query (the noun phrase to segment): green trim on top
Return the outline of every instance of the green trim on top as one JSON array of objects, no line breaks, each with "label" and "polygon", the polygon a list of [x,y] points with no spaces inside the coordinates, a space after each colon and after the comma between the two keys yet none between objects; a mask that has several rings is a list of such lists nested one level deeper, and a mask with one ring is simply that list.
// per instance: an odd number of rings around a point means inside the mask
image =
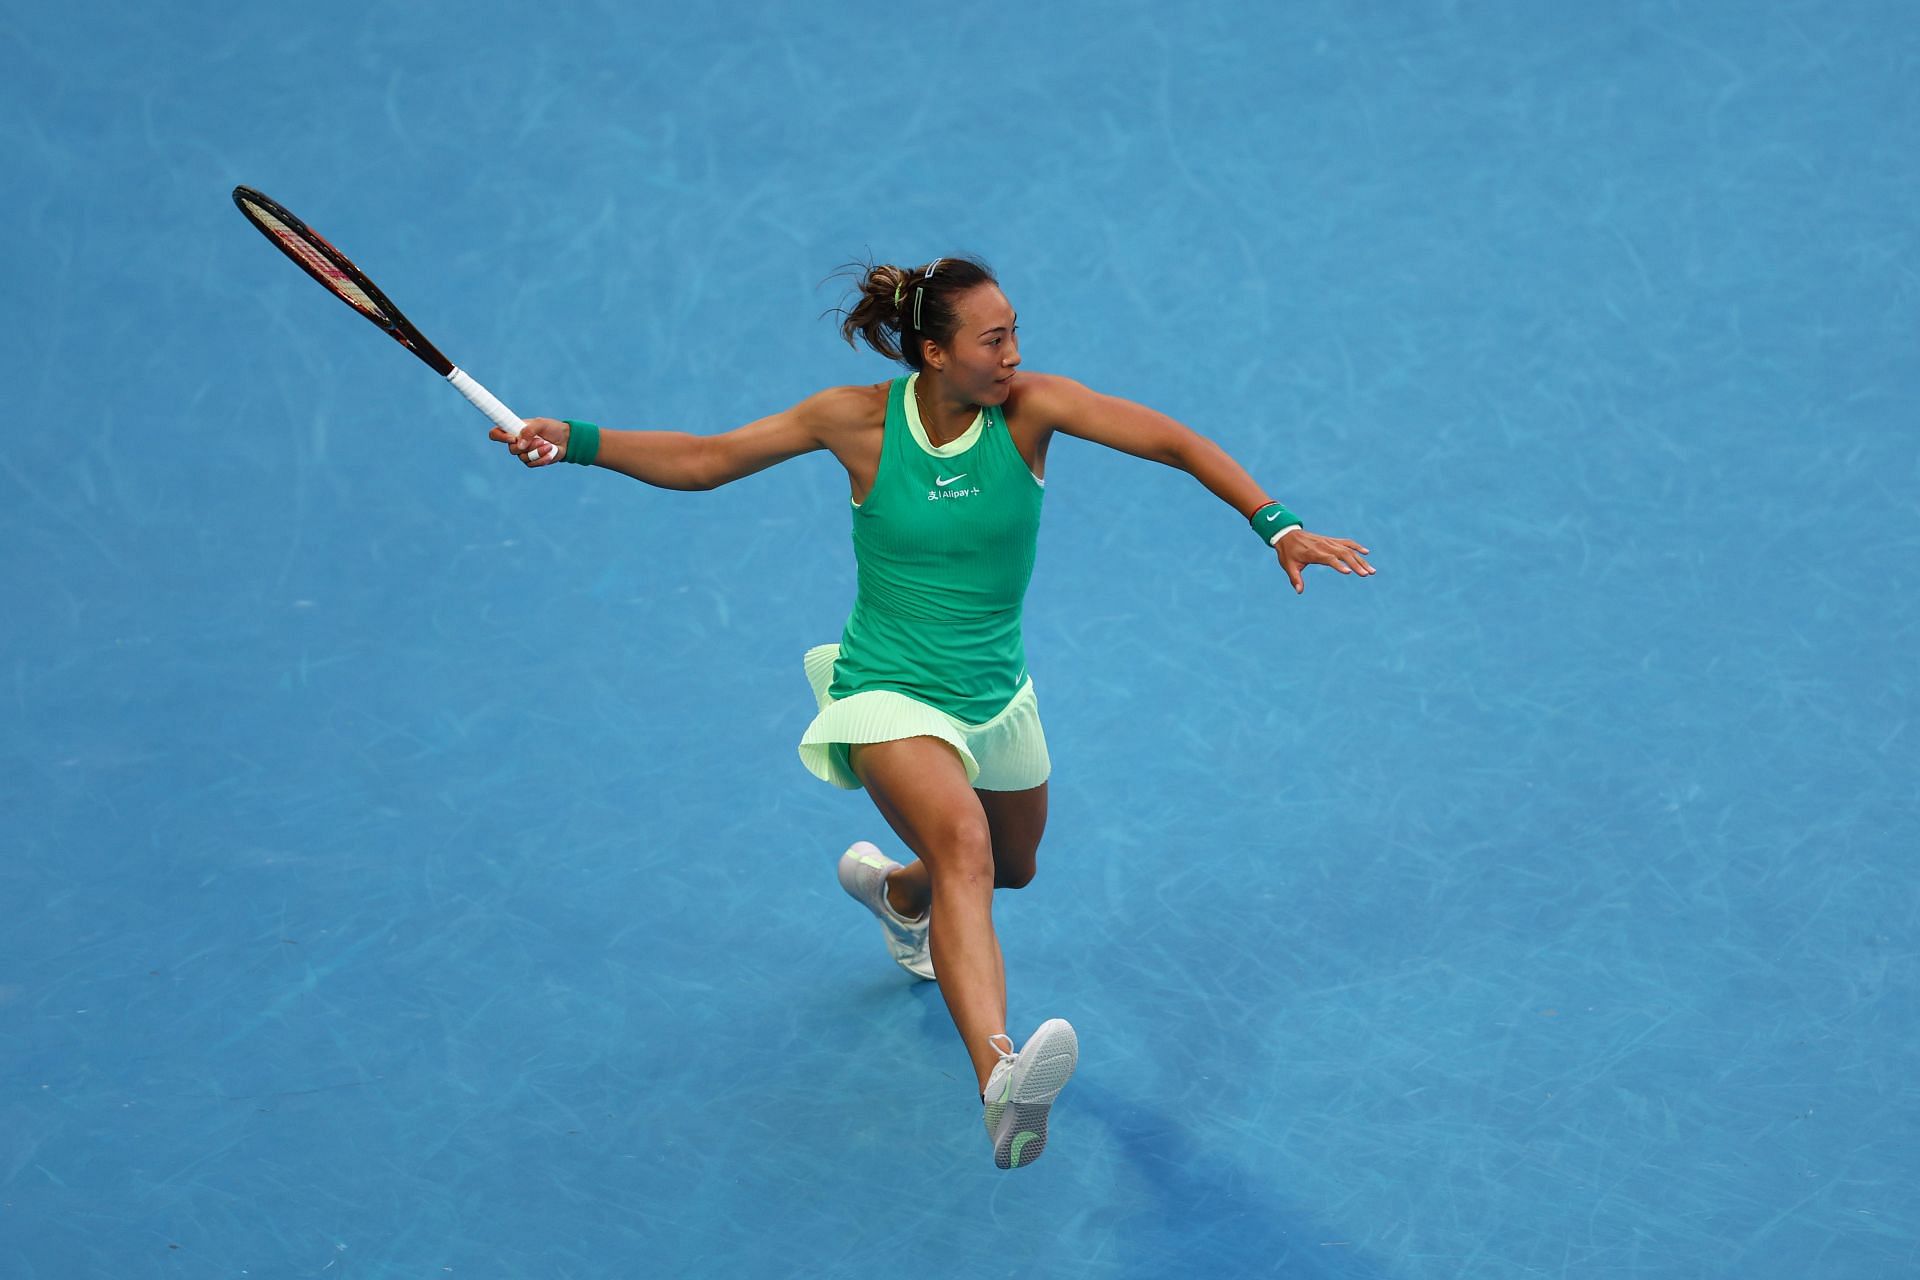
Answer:
[{"label": "green trim on top", "polygon": [[977,442],[985,426],[987,412],[981,409],[967,430],[959,437],[943,445],[936,446],[932,444],[918,412],[915,391],[919,374],[915,373],[908,376],[903,399],[905,416],[910,433],[921,449],[931,456],[946,458],[962,454]]}]

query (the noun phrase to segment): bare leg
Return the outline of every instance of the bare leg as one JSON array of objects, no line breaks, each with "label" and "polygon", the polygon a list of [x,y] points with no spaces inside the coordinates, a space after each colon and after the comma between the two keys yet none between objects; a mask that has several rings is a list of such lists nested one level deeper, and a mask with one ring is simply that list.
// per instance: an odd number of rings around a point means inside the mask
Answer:
[{"label": "bare leg", "polygon": [[[1044,781],[1039,787],[1023,792],[975,791],[988,818],[993,849],[995,889],[1017,889],[1025,887],[1035,875],[1037,847],[1044,829],[1047,811],[1047,790]],[[1001,987],[1005,987],[1004,965],[1001,972]]]},{"label": "bare leg", "polygon": [[906,919],[916,919],[928,911],[932,898],[931,878],[924,862],[915,860],[890,875],[887,880],[887,898],[890,905]]},{"label": "bare leg", "polygon": [[[995,888],[1024,888],[1035,875],[1037,849],[1045,829],[1048,809],[1047,783],[1042,782],[1037,788],[1016,792],[974,790],[988,818],[993,855]],[[889,877],[887,884],[888,903],[905,918],[915,919],[927,911],[931,901],[931,880],[924,862],[914,860]]]},{"label": "bare leg", "polygon": [[931,892],[930,945],[942,995],[972,1061],[981,1088],[999,1056],[989,1039],[1005,1034],[1006,1004],[1003,962],[992,922],[994,861],[989,821],[978,795],[969,787],[963,764],[949,745],[935,738],[920,737],[859,746],[850,753],[850,763],[891,828],[919,858]]},{"label": "bare leg", "polygon": [[1038,787],[1019,792],[975,791],[989,820],[993,850],[996,888],[1019,889],[1030,883],[1036,872],[1037,850],[1044,833],[1048,812],[1048,783],[1042,782]]}]

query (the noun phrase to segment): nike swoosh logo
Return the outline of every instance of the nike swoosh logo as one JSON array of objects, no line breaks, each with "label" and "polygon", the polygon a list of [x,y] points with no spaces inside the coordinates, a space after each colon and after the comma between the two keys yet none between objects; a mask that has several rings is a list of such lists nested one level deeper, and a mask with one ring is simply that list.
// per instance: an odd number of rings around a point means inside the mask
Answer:
[{"label": "nike swoosh logo", "polygon": [[965,478],[968,473],[963,473],[951,478],[937,478],[936,483],[938,487],[947,487]]},{"label": "nike swoosh logo", "polygon": [[1268,521],[1271,522],[1278,521],[1281,517],[1283,513],[1279,512],[1274,512],[1267,517]]}]

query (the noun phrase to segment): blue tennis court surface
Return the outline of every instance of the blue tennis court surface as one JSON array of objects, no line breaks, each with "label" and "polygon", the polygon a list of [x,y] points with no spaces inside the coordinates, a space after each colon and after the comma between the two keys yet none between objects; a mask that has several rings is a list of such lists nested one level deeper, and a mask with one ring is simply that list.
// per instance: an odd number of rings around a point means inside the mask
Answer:
[{"label": "blue tennis court surface", "polygon": [[[136,5],[12,6],[0,114],[9,153],[0,364],[17,413],[1,485],[0,1276],[27,1278],[428,1277],[1909,1277],[1920,1274],[1920,898],[1920,503],[1920,29],[1899,3],[1096,5]],[[1026,364],[1157,406],[1214,438],[1317,529],[1368,543],[1378,578],[1314,574],[1298,599],[1237,517],[1184,475],[1067,439],[1054,448],[1027,642],[1056,768],[1039,879],[998,902],[1016,1036],[1065,1015],[1083,1042],[1044,1160],[1013,1175],[994,1170],[965,1058],[935,990],[911,986],[832,874],[850,840],[899,849],[865,798],[816,783],[794,753],[813,708],[799,655],[837,636],[854,591],[844,473],[816,454],[709,494],[662,493],[608,473],[511,465],[457,395],[277,256],[227,200],[237,182],[277,198],[352,255],[441,347],[520,412],[714,433],[887,366],[838,342],[825,276],[846,259],[983,254],[1020,310]]]}]

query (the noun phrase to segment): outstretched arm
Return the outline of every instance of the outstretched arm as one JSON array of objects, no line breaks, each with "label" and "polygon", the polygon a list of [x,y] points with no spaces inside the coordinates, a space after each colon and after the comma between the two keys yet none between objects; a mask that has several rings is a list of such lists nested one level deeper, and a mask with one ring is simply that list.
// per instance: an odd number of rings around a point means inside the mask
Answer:
[{"label": "outstretched arm", "polygon": [[[1030,406],[1051,429],[1185,471],[1249,521],[1271,502],[1266,492],[1224,449],[1164,413],[1122,398],[1098,393],[1072,380],[1050,375],[1024,374],[1021,389],[1023,408]],[[1344,574],[1368,576],[1376,571],[1364,558],[1370,550],[1349,539],[1322,536],[1293,524],[1272,541],[1281,566],[1298,594],[1304,590],[1303,569],[1310,564],[1326,564]]]},{"label": "outstretched arm", "polygon": [[[686,491],[710,490],[825,446],[857,406],[841,387],[816,394],[792,407],[723,434],[708,436],[670,431],[591,429],[598,446],[585,445],[586,431],[577,440],[571,423],[548,418],[529,419],[516,437],[496,427],[490,438],[509,444],[511,453],[532,469],[564,460],[583,462],[613,470],[658,487]],[[543,443],[558,446],[557,451],[543,449]]]}]

